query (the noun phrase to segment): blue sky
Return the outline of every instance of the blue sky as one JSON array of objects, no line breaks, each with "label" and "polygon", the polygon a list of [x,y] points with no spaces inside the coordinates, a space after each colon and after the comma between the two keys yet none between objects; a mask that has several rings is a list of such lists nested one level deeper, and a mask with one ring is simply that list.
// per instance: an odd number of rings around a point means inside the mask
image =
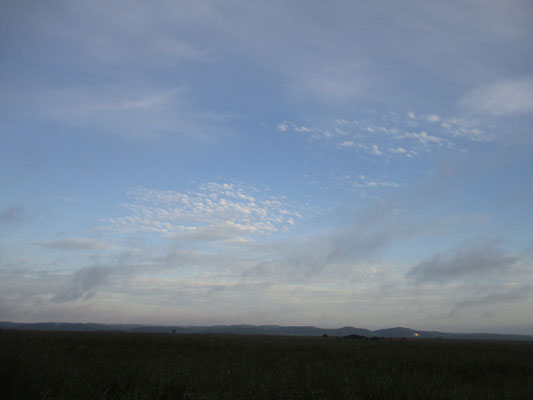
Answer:
[{"label": "blue sky", "polygon": [[214,1],[139,2],[121,0],[82,2],[3,1],[0,7],[0,184],[0,320],[193,324],[309,324],[328,327],[350,325],[375,329],[400,325],[421,329],[533,333],[533,179],[533,7],[529,1],[452,1],[294,2]]}]

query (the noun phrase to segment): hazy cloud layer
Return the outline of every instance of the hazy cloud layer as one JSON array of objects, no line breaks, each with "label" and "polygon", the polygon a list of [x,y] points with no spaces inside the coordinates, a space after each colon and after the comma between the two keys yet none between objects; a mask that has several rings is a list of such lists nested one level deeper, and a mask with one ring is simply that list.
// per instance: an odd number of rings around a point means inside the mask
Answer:
[{"label": "hazy cloud layer", "polygon": [[372,328],[403,325],[454,330],[483,326],[503,331],[511,324],[530,330],[531,299],[533,223],[531,181],[533,168],[531,122],[533,111],[533,7],[530,0],[366,1],[182,1],[99,0],[88,2],[0,1],[0,183],[0,319],[154,323],[294,323],[362,326]]}]

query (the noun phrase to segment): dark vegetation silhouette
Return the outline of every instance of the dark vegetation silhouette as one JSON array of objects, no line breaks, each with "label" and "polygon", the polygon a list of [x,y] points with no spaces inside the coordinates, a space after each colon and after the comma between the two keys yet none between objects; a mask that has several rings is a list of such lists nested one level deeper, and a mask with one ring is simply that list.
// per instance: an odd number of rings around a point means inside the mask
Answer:
[{"label": "dark vegetation silhouette", "polygon": [[341,337],[264,336],[151,333],[97,332],[46,332],[3,330],[0,334],[0,400],[27,399],[302,399],[533,399],[533,342],[452,341],[432,339],[416,339],[368,338],[356,335]]}]

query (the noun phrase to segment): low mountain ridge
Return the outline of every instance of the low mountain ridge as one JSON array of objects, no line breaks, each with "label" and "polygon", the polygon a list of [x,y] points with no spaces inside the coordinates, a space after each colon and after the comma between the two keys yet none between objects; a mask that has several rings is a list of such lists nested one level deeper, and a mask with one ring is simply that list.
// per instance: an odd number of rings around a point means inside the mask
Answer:
[{"label": "low mountain ridge", "polygon": [[4,321],[0,321],[0,329],[32,330],[43,331],[87,331],[91,332],[108,331],[150,333],[212,334],[263,335],[306,336],[365,337],[428,339],[484,340],[512,340],[533,341],[533,335],[523,335],[487,333],[456,333],[433,331],[424,331],[401,327],[373,330],[348,326],[337,328],[321,328],[313,326],[243,325],[182,326],[147,325],[137,324],[109,324],[87,323],[59,323],[55,322],[33,323],[19,323]]}]

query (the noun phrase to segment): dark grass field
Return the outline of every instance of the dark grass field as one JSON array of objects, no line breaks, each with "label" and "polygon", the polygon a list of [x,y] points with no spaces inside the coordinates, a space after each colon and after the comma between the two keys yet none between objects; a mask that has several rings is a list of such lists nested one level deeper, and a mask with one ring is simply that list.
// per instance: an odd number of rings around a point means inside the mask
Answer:
[{"label": "dark grass field", "polygon": [[225,336],[205,335],[4,331],[0,332],[0,399],[310,399],[533,399],[533,343],[515,342],[483,342],[396,340],[364,340],[328,337]]}]

